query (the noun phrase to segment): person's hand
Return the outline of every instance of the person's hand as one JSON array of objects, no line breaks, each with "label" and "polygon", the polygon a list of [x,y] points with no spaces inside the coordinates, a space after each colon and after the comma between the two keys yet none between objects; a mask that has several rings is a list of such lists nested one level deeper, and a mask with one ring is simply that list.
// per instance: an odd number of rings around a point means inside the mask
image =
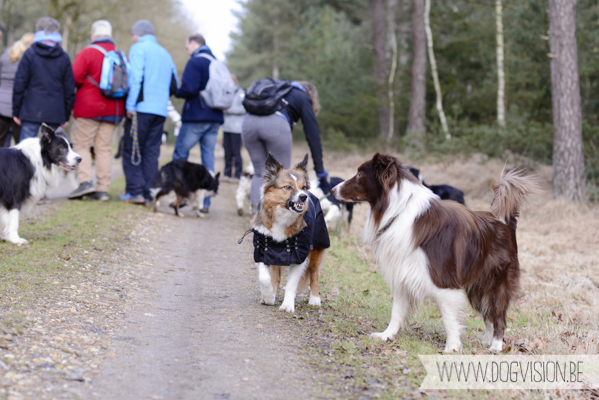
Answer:
[{"label": "person's hand", "polygon": [[22,123],[20,119],[19,118],[15,116],[16,117],[13,117],[14,122],[18,125],[21,126],[21,122]]},{"label": "person's hand", "polygon": [[326,196],[331,193],[331,189],[329,181],[329,175],[327,171],[323,169],[321,172],[316,171],[316,175],[319,181],[319,186],[325,195]]},{"label": "person's hand", "polygon": [[128,111],[130,110],[126,111],[126,114],[127,118],[132,119],[136,112],[134,111]]},{"label": "person's hand", "polygon": [[331,190],[330,183],[329,185],[328,177],[326,178],[319,178],[319,186],[323,193],[328,196],[330,194]]},{"label": "person's hand", "polygon": [[68,124],[70,122],[66,121],[64,123],[59,126],[64,129]]}]

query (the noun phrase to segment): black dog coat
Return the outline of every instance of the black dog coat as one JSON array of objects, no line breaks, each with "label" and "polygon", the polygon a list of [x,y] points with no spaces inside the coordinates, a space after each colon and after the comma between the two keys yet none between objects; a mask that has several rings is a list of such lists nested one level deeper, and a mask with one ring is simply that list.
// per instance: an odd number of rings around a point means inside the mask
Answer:
[{"label": "black dog coat", "polygon": [[303,263],[314,246],[325,249],[330,247],[330,240],[323,213],[320,203],[316,196],[310,193],[310,203],[304,217],[306,225],[299,233],[280,242],[275,241],[272,237],[264,235],[252,228],[254,235],[253,243],[254,247],[254,261],[270,265],[286,266]]}]

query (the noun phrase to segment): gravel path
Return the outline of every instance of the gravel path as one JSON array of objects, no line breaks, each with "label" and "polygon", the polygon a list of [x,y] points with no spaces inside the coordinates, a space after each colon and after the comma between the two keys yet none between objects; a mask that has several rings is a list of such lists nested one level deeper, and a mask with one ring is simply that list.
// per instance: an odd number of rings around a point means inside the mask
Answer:
[{"label": "gravel path", "polygon": [[88,397],[98,399],[271,399],[318,398],[320,393],[313,372],[300,358],[300,346],[291,326],[276,308],[259,305],[259,292],[252,260],[251,235],[239,246],[237,240],[249,226],[248,219],[237,217],[234,196],[236,185],[223,183],[207,218],[177,218],[169,214],[160,218],[161,233],[153,239],[156,253],[148,271],[152,288],[127,315],[126,324],[113,338],[109,351],[113,354],[100,365],[99,373],[92,383]]}]

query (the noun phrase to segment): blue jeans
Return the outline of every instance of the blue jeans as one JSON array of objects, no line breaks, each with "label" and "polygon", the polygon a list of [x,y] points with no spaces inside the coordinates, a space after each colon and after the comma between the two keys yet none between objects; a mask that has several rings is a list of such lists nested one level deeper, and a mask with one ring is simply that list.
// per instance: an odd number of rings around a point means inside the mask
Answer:
[{"label": "blue jeans", "polygon": [[[179,134],[176,141],[175,148],[173,156],[173,160],[182,159],[187,160],[191,149],[195,144],[199,142],[201,155],[202,164],[211,171],[214,172],[215,157],[214,154],[218,131],[220,124],[215,122],[199,123],[184,122],[181,127]],[[210,197],[204,198],[204,208],[210,208]]]},{"label": "blue jeans", "polygon": [[158,171],[158,160],[160,153],[161,140],[165,118],[161,116],[152,114],[137,112],[138,126],[138,139],[141,157],[141,163],[138,165],[134,165],[131,160],[133,145],[133,140],[131,134],[131,128],[132,120],[127,118],[125,123],[124,136],[123,153],[122,157],[124,174],[126,178],[126,192],[134,196],[143,195],[145,199],[150,200],[152,199],[150,192],[154,178]]},{"label": "blue jeans", "polygon": [[[37,137],[39,130],[41,126],[41,123],[34,122],[30,122],[22,121],[21,126],[21,130],[20,137],[19,141],[23,141],[24,139],[33,138]],[[60,126],[58,125],[46,124],[55,130]]]}]

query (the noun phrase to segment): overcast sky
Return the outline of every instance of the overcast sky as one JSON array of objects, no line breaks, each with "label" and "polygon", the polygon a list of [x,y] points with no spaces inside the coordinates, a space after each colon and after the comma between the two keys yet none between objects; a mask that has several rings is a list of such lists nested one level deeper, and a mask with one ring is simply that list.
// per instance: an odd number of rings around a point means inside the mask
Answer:
[{"label": "overcast sky", "polygon": [[192,19],[196,24],[198,30],[206,39],[207,44],[211,49],[216,57],[221,60],[225,60],[224,53],[230,48],[231,42],[229,35],[230,32],[236,30],[237,18],[234,17],[231,11],[241,9],[235,0],[181,0],[183,4],[190,13]]}]

